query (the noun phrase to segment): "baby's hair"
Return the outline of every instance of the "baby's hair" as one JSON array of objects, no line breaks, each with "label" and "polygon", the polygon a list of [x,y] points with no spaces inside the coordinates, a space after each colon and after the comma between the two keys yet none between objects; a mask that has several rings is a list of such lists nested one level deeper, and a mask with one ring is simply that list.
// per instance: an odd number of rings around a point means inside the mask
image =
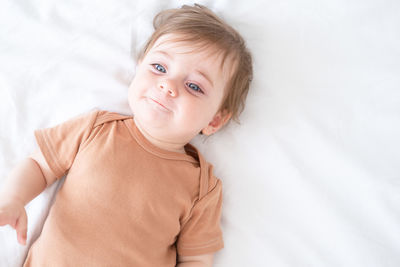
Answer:
[{"label": "baby's hair", "polygon": [[157,14],[153,21],[154,31],[145,45],[138,55],[140,61],[148,52],[159,38],[166,34],[178,34],[179,38],[177,41],[196,43],[195,49],[203,49],[211,46],[216,48],[216,52],[222,53],[221,68],[228,57],[233,64],[233,68],[231,76],[225,88],[225,96],[220,107],[220,111],[231,113],[231,117],[234,121],[239,122],[239,116],[243,110],[245,105],[245,101],[253,74],[251,55],[245,44],[244,40],[237,31],[230,26],[209,9],[199,4],[192,6],[183,5],[181,8],[164,10]]}]

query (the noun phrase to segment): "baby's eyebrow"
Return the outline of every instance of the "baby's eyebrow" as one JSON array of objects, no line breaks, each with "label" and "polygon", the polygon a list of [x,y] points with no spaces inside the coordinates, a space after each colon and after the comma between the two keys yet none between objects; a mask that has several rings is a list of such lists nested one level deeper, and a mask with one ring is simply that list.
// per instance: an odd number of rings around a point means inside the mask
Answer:
[{"label": "baby's eyebrow", "polygon": [[203,72],[199,70],[196,70],[196,72],[202,76],[210,83],[213,88],[214,86],[213,82],[212,80],[207,73]]},{"label": "baby's eyebrow", "polygon": [[164,56],[169,57],[167,58],[172,59],[172,56],[168,53],[164,51],[160,50],[156,50],[155,52],[154,50],[154,53],[158,53],[163,55]]},{"label": "baby's eyebrow", "polygon": [[[198,74],[202,76],[210,83],[213,88],[214,86],[214,85],[213,81],[207,73],[203,71],[199,70],[195,70]],[[170,59],[173,59],[173,57],[168,53],[162,50],[155,50],[154,53],[157,53],[162,55]]]}]

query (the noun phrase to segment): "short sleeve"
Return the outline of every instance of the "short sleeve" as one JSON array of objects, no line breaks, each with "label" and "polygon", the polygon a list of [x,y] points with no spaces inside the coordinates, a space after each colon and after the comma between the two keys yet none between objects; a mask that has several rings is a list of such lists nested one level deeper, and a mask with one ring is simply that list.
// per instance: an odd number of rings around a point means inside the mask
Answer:
[{"label": "short sleeve", "polygon": [[78,116],[71,119],[54,127],[36,130],[35,133],[36,140],[43,155],[50,168],[58,178],[62,177],[70,168],[80,147],[89,136],[97,116],[98,111],[94,111]]},{"label": "short sleeve", "polygon": [[218,178],[216,181],[215,187],[194,205],[191,215],[187,221],[182,227],[180,234],[177,241],[177,254],[184,256],[192,256],[205,254],[215,252],[223,248],[223,243],[222,232],[220,227],[220,223],[222,204],[222,183]]}]

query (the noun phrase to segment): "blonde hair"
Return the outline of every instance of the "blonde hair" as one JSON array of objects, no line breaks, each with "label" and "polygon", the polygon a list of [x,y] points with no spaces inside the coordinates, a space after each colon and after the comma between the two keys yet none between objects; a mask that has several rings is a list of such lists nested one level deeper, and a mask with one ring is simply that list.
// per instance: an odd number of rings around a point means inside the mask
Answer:
[{"label": "blonde hair", "polygon": [[211,45],[215,47],[222,53],[223,57],[221,64],[221,68],[228,57],[235,63],[233,69],[232,74],[225,88],[225,96],[220,107],[220,111],[224,111],[230,113],[233,120],[239,122],[239,116],[244,109],[245,103],[253,73],[251,55],[245,44],[244,40],[239,33],[220,18],[209,9],[199,4],[192,6],[183,5],[181,8],[164,10],[156,15],[153,21],[154,31],[143,48],[137,56],[140,61],[148,52],[162,35],[174,33],[183,37],[179,41],[199,42],[203,47]]}]

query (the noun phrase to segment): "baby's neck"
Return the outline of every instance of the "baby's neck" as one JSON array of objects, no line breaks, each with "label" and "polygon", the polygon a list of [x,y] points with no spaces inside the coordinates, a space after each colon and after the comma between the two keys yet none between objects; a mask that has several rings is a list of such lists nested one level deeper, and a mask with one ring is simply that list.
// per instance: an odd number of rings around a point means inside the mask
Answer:
[{"label": "baby's neck", "polygon": [[135,120],[135,124],[138,129],[141,133],[146,139],[148,141],[152,144],[157,147],[168,151],[186,154],[186,152],[184,146],[185,145],[173,143],[162,141],[164,140],[160,140],[154,137],[141,127],[139,123],[136,121]]}]

